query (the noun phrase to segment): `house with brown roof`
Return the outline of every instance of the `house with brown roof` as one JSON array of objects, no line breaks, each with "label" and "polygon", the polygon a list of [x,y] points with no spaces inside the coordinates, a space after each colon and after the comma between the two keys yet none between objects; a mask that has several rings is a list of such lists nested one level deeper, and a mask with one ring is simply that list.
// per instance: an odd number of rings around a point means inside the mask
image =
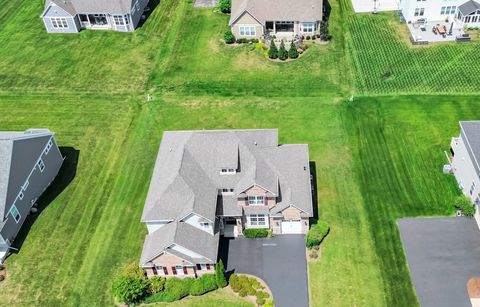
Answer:
[{"label": "house with brown roof", "polygon": [[145,241],[140,263],[149,276],[155,275],[168,276],[197,276],[213,270],[216,263],[220,236],[231,237],[242,236],[244,229],[256,228],[269,229],[275,234],[305,234],[309,228],[309,219],[313,214],[308,144],[278,144],[278,129],[253,130],[172,131],[164,133],[152,177],[141,221],[146,224],[148,231]]},{"label": "house with brown roof", "polygon": [[235,37],[240,38],[267,38],[273,35],[277,37],[290,39],[298,35],[311,35],[319,33],[320,23],[323,17],[323,4],[322,0],[299,0],[295,1],[287,0],[232,0],[231,18],[229,24]]}]

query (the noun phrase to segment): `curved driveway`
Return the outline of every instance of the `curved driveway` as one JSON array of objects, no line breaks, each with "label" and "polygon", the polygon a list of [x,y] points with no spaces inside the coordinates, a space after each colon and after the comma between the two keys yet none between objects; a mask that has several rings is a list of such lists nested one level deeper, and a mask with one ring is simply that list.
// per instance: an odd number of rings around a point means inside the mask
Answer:
[{"label": "curved driveway", "polygon": [[249,274],[257,276],[265,281],[271,289],[276,307],[309,307],[307,271],[306,252],[304,235],[279,235],[272,238],[263,238],[253,239],[243,238],[229,239],[221,238],[219,256],[224,262],[227,273],[228,272]]}]

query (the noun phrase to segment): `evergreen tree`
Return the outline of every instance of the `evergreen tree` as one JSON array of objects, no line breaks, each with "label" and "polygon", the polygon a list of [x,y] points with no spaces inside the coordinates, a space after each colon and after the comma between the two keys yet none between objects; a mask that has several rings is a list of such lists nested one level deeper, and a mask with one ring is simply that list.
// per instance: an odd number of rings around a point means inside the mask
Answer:
[{"label": "evergreen tree", "polygon": [[288,52],[288,57],[292,59],[294,59],[298,58],[299,54],[298,53],[297,48],[294,42],[292,40],[289,51]]},{"label": "evergreen tree", "polygon": [[231,0],[220,0],[219,2],[219,6],[222,13],[230,13],[231,11]]},{"label": "evergreen tree", "polygon": [[220,258],[220,261],[216,264],[215,269],[215,274],[216,282],[218,287],[221,288],[225,287],[227,285],[227,281],[225,275],[225,271],[223,263],[223,262]]},{"label": "evergreen tree", "polygon": [[227,29],[224,35],[224,39],[226,44],[233,44],[235,41],[235,37],[231,31],[231,29]]},{"label": "evergreen tree", "polygon": [[270,59],[274,59],[278,58],[278,50],[273,39],[273,37],[270,42],[270,46],[269,48],[268,55]]},{"label": "evergreen tree", "polygon": [[283,61],[287,59],[288,57],[288,53],[285,47],[284,42],[282,39],[280,47],[278,51],[278,58]]}]

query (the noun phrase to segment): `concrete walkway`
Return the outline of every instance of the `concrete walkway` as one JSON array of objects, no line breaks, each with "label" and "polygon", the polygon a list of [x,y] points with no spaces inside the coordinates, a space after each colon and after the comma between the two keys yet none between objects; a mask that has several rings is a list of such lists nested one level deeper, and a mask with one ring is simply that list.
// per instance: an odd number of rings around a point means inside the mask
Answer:
[{"label": "concrete walkway", "polygon": [[[352,4],[355,12],[358,13],[373,12],[375,7],[375,2],[372,0],[352,0]],[[399,4],[397,0],[378,0],[376,4],[376,7],[378,12],[383,11],[391,11],[398,10],[399,8]]]}]

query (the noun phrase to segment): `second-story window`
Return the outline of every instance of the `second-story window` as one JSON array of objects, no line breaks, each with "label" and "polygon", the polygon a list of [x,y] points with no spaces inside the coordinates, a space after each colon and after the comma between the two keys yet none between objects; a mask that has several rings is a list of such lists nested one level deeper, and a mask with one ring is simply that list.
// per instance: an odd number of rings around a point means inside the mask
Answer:
[{"label": "second-story window", "polygon": [[45,155],[47,155],[52,147],[53,146],[53,142],[50,140],[47,144],[46,148],[45,149]]},{"label": "second-story window", "polygon": [[232,168],[222,168],[220,172],[222,174],[234,174],[236,173],[236,169]]},{"label": "second-story window", "polygon": [[18,223],[21,217],[19,212],[16,206],[14,205],[13,205],[10,210],[9,212],[16,222],[17,223]]},{"label": "second-story window", "polygon": [[251,205],[264,205],[264,197],[262,196],[248,196],[248,204]]}]

